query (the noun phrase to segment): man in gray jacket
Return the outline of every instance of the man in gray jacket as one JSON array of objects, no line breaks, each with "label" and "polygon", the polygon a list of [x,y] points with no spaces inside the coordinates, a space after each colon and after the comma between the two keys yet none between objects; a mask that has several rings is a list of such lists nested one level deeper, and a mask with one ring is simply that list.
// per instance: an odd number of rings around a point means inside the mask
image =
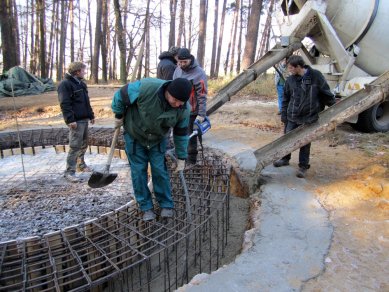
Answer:
[{"label": "man in gray jacket", "polygon": [[[180,48],[176,57],[178,65],[173,75],[173,80],[177,78],[185,78],[192,82],[194,89],[189,100],[192,109],[191,112],[190,121],[188,129],[190,135],[193,131],[194,122],[197,118],[201,124],[206,116],[207,83],[207,77],[205,72],[199,65],[197,61],[187,48]],[[197,137],[195,136],[189,140],[188,152],[187,167],[190,167],[196,164],[198,151],[197,150]]]}]

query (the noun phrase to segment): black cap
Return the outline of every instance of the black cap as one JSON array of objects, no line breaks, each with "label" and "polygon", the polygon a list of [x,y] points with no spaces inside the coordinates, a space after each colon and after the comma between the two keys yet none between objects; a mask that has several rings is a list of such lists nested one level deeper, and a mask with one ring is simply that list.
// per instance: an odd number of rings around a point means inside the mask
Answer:
[{"label": "black cap", "polygon": [[182,48],[178,50],[177,57],[180,60],[191,59],[192,55],[191,55],[189,50],[186,48]]},{"label": "black cap", "polygon": [[192,85],[190,81],[185,78],[177,78],[170,82],[168,86],[167,87],[167,91],[175,98],[181,101],[185,102],[189,99],[192,89]]}]

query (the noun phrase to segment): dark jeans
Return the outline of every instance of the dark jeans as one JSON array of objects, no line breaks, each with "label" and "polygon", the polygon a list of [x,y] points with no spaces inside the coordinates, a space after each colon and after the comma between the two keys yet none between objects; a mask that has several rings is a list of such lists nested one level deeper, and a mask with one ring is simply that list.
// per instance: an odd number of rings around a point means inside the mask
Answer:
[{"label": "dark jeans", "polygon": [[166,139],[162,140],[160,143],[149,149],[143,146],[126,133],[124,135],[126,153],[130,164],[132,183],[136,200],[142,212],[153,208],[152,196],[148,187],[148,177],[147,173],[148,163],[150,162],[153,186],[156,199],[161,208],[173,208],[174,204],[171,193],[170,179],[165,160],[166,144]]},{"label": "dark jeans", "polygon": [[[299,155],[299,167],[303,168],[308,169],[310,168],[309,161],[310,151],[311,143],[308,144],[300,148]],[[284,132],[285,133],[287,133],[300,126],[301,125],[290,121],[288,121],[285,127]],[[291,154],[289,154],[285,156],[281,159],[288,160],[288,162],[291,158]]]},{"label": "dark jeans", "polygon": [[[187,162],[191,164],[195,164],[197,160],[197,156],[198,152],[197,147],[197,136],[193,136],[189,141],[188,146],[188,155]],[[194,122],[197,116],[198,115],[191,115],[190,118],[190,120],[188,128],[188,135],[192,134],[194,125]]]},{"label": "dark jeans", "polygon": [[77,165],[82,168],[86,166],[84,158],[85,153],[87,149],[88,143],[88,120],[84,120],[80,121],[77,121],[77,129],[69,129],[69,147],[70,147],[67,158],[66,173],[75,173]]}]

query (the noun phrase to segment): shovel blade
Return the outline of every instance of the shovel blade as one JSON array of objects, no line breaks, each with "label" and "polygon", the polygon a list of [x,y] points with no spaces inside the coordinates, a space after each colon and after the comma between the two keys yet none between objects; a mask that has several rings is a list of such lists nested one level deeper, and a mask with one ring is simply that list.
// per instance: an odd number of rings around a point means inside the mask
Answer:
[{"label": "shovel blade", "polygon": [[93,172],[91,176],[88,181],[88,183],[89,187],[94,188],[100,188],[106,186],[110,184],[116,179],[117,175],[116,173],[109,173]]}]

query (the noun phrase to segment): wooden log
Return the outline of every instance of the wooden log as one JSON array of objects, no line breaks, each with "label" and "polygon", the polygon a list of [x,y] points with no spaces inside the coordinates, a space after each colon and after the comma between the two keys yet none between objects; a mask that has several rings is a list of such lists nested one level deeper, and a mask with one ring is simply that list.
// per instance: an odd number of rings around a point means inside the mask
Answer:
[{"label": "wooden log", "polygon": [[299,41],[292,44],[285,48],[280,49],[276,46],[248,68],[243,72],[236,77],[218,92],[216,96],[212,98],[207,106],[207,116],[211,115],[215,111],[224,104],[230,100],[230,98],[247,85],[253,81],[261,74],[279,62],[286,57],[290,55],[301,47],[301,42]]}]

